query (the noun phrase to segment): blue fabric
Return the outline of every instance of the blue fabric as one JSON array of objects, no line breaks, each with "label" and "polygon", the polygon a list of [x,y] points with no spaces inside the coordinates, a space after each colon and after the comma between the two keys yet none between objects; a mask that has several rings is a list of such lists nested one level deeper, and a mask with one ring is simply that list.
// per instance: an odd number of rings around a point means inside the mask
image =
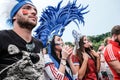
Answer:
[{"label": "blue fabric", "polygon": [[24,2],[17,3],[13,9],[12,10],[10,14],[10,17],[13,18],[14,16],[21,7],[26,4],[30,4],[33,5],[31,2],[27,1],[22,1]]},{"label": "blue fabric", "polygon": [[[48,48],[48,54],[50,58],[53,62],[56,68],[58,69],[60,65],[53,57],[51,54],[52,54],[51,51],[51,45],[49,43]],[[68,80],[73,80],[71,76],[70,76],[68,72],[65,72],[65,75],[70,79]]]},{"label": "blue fabric", "polygon": [[52,54],[51,51],[51,45],[49,43],[48,48],[48,54],[50,58],[51,60],[52,58],[53,63],[54,61],[55,67],[59,68],[59,64],[58,63],[53,57],[51,54]]},{"label": "blue fabric", "polygon": [[26,4],[30,4],[34,6],[32,2],[29,0],[19,0],[18,2],[13,8],[10,13],[10,19],[7,20],[7,23],[12,24],[13,24],[13,20],[12,20],[15,15],[20,8],[24,5]]}]

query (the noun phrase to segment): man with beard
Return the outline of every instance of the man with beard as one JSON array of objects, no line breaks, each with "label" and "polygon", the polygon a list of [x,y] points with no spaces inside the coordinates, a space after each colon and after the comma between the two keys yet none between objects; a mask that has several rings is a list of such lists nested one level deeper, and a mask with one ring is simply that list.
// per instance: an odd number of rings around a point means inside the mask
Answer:
[{"label": "man with beard", "polygon": [[10,24],[14,27],[13,28],[12,30],[4,30],[0,31],[0,80],[22,80],[20,79],[29,80],[44,80],[44,64],[43,55],[39,52],[41,51],[43,46],[42,43],[31,36],[32,30],[36,25],[37,23],[37,12],[36,8],[33,4],[32,1],[28,0],[14,0],[16,1],[11,3],[14,4],[15,4],[12,9],[10,13],[10,19],[7,20],[9,24]]},{"label": "man with beard", "polygon": [[111,31],[112,38],[111,39],[109,42],[109,43],[106,47],[104,53],[104,55],[105,59],[109,66],[113,74],[114,80],[120,80],[120,25],[117,25],[113,27]]}]

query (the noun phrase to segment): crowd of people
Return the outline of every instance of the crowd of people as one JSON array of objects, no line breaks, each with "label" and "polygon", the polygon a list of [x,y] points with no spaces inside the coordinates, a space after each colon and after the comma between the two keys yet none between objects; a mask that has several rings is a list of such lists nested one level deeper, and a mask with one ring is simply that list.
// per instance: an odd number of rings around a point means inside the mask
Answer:
[{"label": "crowd of people", "polygon": [[[83,18],[83,14],[86,14],[87,12],[82,13],[82,11],[86,9],[88,6],[83,8],[83,7],[79,9],[80,8],[76,6],[76,0],[72,3],[70,3],[65,6],[61,8],[60,6],[62,2],[62,1],[59,3],[57,7],[49,6],[43,13],[39,21],[42,23],[36,28],[36,32],[35,36],[31,36],[33,28],[37,25],[37,10],[35,6],[32,2],[31,0],[16,0],[16,1],[10,12],[9,18],[7,21],[9,24],[13,26],[13,29],[7,30],[1,30],[0,33],[0,80],[120,80],[120,25],[115,25],[111,30],[111,37],[106,38],[102,44],[100,46],[96,52],[92,46],[92,42],[88,39],[86,35],[79,35],[75,32],[75,42],[74,47],[73,47],[66,45],[61,37],[63,33],[65,28],[70,22],[75,20],[76,19],[80,22],[84,22]],[[77,15],[77,17],[74,16]],[[66,13],[64,12],[67,11]]]}]

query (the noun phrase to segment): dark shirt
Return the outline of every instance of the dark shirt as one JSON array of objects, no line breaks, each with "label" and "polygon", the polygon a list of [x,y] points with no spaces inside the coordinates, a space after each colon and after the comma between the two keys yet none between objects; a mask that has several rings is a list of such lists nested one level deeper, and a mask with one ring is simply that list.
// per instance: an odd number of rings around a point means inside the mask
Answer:
[{"label": "dark shirt", "polygon": [[[22,51],[24,51],[34,53],[40,53],[41,50],[43,46],[41,42],[34,38],[33,37],[31,41],[32,42],[28,43],[24,40],[12,30],[2,30],[4,31],[0,31],[0,71],[1,71],[10,65],[20,60],[21,58],[22,60],[23,55]],[[29,45],[30,44],[30,46],[31,50],[27,49],[30,48],[25,46],[28,45]]]}]

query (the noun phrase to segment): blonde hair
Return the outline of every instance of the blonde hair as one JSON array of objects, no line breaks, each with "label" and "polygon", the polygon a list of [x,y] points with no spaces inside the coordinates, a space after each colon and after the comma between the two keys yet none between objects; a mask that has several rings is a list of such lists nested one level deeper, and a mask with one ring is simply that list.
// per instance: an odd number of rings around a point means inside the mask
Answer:
[{"label": "blonde hair", "polygon": [[106,46],[109,42],[109,41],[111,38],[112,37],[108,37],[104,39],[104,45]]}]

